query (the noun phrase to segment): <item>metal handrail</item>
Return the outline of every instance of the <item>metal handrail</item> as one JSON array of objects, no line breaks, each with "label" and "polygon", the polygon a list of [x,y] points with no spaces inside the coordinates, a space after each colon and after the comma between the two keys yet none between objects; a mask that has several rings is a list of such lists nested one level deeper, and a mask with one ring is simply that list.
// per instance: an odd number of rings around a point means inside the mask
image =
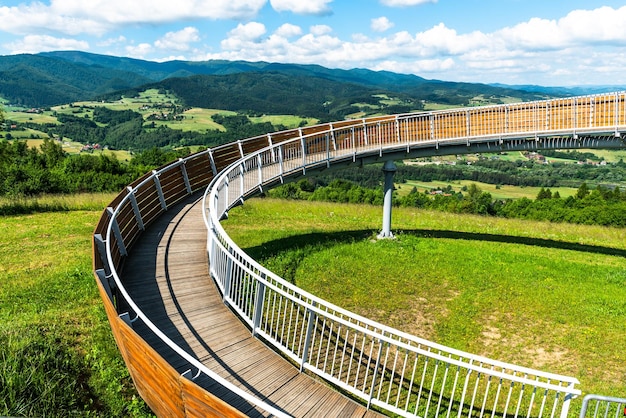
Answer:
[{"label": "metal handrail", "polygon": [[618,418],[621,416],[626,416],[626,398],[612,397],[591,394],[584,397],[580,414],[580,418],[587,418],[588,414],[586,413],[591,412],[590,405],[592,401],[596,402],[592,417],[595,418],[600,416],[606,418],[611,417]]}]

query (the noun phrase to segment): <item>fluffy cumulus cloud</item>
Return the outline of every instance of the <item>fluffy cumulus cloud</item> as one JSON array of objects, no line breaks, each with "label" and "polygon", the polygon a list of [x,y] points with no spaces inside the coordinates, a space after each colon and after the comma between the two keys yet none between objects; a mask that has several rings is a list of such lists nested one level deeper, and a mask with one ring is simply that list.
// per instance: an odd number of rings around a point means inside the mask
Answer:
[{"label": "fluffy cumulus cloud", "polygon": [[311,15],[327,15],[331,13],[329,5],[333,0],[269,0],[273,9],[279,12],[290,12],[298,14]]},{"label": "fluffy cumulus cloud", "polygon": [[378,32],[384,32],[392,28],[394,25],[387,17],[383,16],[381,17],[372,19],[371,21],[371,25],[370,26],[373,31]]},{"label": "fluffy cumulus cloud", "polygon": [[52,6],[47,6],[41,3],[36,2],[29,5],[24,4],[13,7],[0,7],[0,20],[2,23],[0,30],[14,34],[23,35],[44,31],[75,35],[83,33],[94,34],[104,34],[108,29],[109,25],[96,18],[92,18],[85,16],[80,17],[61,13],[52,9]]},{"label": "fluffy cumulus cloud", "polygon": [[501,30],[495,34],[504,40],[509,47],[514,48],[534,49],[543,50],[606,43],[611,44],[626,45],[626,5],[618,9],[614,9],[610,7],[603,7],[592,10],[575,10],[559,20],[551,20],[535,18]]},{"label": "fluffy cumulus cloud", "polygon": [[12,54],[23,53],[33,53],[45,51],[66,50],[86,50],[90,47],[87,42],[64,38],[58,38],[46,35],[27,35],[20,41],[7,44],[5,47],[10,50]]},{"label": "fluffy cumulus cloud", "polygon": [[157,24],[187,20],[210,19],[247,19],[255,16],[268,0],[178,0],[174,2],[167,0],[51,0],[49,6],[39,1],[14,7],[0,7],[0,19],[3,23],[1,31],[17,34],[26,34],[43,28],[47,30],[71,35],[82,34],[102,35],[108,31],[125,25],[142,23]]},{"label": "fluffy cumulus cloud", "polygon": [[190,44],[200,41],[200,37],[198,29],[193,27],[188,27],[176,32],[169,32],[165,34],[165,36],[155,42],[155,47],[163,50],[176,51],[187,51],[191,49]]},{"label": "fluffy cumulus cloud", "polygon": [[275,34],[280,37],[286,38],[290,38],[301,35],[302,33],[302,29],[298,26],[287,23],[282,25],[277,29]]},{"label": "fluffy cumulus cloud", "polygon": [[137,45],[130,45],[125,48],[127,52],[128,56],[140,59],[143,59],[150,55],[153,52],[154,48],[151,44],[147,43],[141,43]]}]

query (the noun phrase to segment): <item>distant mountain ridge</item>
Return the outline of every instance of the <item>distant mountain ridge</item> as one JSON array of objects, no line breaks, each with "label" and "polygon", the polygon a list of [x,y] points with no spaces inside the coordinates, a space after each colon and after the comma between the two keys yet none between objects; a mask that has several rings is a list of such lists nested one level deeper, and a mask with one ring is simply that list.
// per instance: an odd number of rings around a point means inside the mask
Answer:
[{"label": "distant mountain ridge", "polygon": [[[53,51],[33,55],[27,54],[0,56],[0,96],[15,104],[34,107],[44,107],[98,98],[109,94],[139,89],[143,86],[159,87],[159,82],[168,88],[186,92],[181,98],[186,103],[198,103],[198,92],[193,93],[189,85],[195,84],[197,88],[220,84],[222,93],[225,79],[233,83],[242,78],[232,77],[237,74],[251,74],[245,78],[248,83],[254,78],[258,80],[270,80],[273,87],[278,90],[274,96],[280,97],[282,88],[297,89],[297,82],[310,87],[301,94],[312,94],[317,98],[322,97],[309,89],[318,87],[328,94],[338,91],[353,90],[352,95],[366,98],[368,95],[392,92],[411,101],[430,101],[462,106],[470,104],[472,97],[479,95],[497,98],[507,96],[519,97],[523,100],[536,100],[548,96],[577,94],[572,90],[529,86],[527,91],[516,86],[459,83],[425,79],[415,75],[400,74],[388,71],[375,71],[364,69],[332,69],[316,65],[285,64],[277,63],[215,60],[199,62],[185,61],[158,62],[88,53],[79,51]],[[250,93],[239,98],[250,103],[240,107],[255,110],[252,103],[262,103],[264,98]],[[274,83],[278,73],[282,76],[283,83]],[[232,86],[237,93],[241,94],[241,87]],[[266,96],[269,90],[257,88]]]}]

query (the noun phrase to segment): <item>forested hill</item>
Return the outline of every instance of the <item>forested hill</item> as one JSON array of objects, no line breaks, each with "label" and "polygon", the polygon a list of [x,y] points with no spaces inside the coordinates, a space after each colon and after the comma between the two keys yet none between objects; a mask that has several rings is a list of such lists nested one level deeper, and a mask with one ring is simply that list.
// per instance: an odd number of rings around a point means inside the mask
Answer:
[{"label": "forested hill", "polygon": [[[344,70],[327,68],[317,65],[280,64],[276,63],[213,60],[204,62],[172,61],[160,63],[121,57],[107,56],[75,51],[60,51],[32,55],[28,54],[0,56],[0,96],[11,103],[31,107],[43,107],[93,99],[104,94],[131,89],[172,78],[182,78],[197,76],[233,76],[237,74],[279,74],[290,78],[292,87],[294,81],[303,82],[307,79],[321,79],[338,84],[349,84],[338,91],[357,86],[375,91],[400,93],[416,101],[424,100],[461,106],[468,105],[477,96],[485,96],[497,101],[501,98],[510,97],[525,101],[545,98],[542,92],[528,92],[508,87],[496,87],[483,84],[457,83],[425,79],[414,75],[399,74],[386,71],[374,71],[363,69]],[[308,85],[318,83],[310,80]]]},{"label": "forested hill", "polygon": [[97,95],[128,88],[147,83],[153,81],[136,73],[116,69],[67,62],[61,59],[25,54],[20,55],[0,56],[0,96],[14,104],[31,107],[43,107],[89,99]]},{"label": "forested hill", "polygon": [[[204,108],[229,110],[250,115],[259,114],[290,114],[326,120],[344,119],[345,115],[359,112],[359,106],[370,106],[381,109],[388,113],[400,113],[418,110],[423,106],[421,102],[409,96],[349,83],[329,80],[322,78],[306,76],[295,76],[278,73],[250,72],[217,76],[199,75],[182,78],[172,78],[140,88],[157,89],[167,91],[182,100],[187,106]],[[121,91],[122,96],[132,97],[138,94],[140,90]],[[116,100],[117,96],[104,97],[108,100]],[[386,94],[394,94],[392,102]]]}]

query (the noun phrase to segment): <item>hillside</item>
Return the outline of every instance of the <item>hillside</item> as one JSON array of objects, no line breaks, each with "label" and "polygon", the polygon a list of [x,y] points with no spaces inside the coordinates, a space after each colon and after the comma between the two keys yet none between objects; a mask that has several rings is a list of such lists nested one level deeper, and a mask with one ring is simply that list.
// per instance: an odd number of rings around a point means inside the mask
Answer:
[{"label": "hillside", "polygon": [[76,63],[69,63],[65,60],[49,57],[24,54],[0,57],[0,95],[11,103],[31,107],[43,107],[91,98],[104,93],[128,88],[152,81],[138,74],[114,68]]},{"label": "hillside", "polygon": [[418,76],[362,69],[341,70],[331,69],[316,65],[306,65],[235,61],[206,61],[202,62],[174,61],[160,63],[121,57],[99,55],[75,51],[59,51],[33,55],[25,54],[0,57],[0,96],[12,103],[30,107],[45,107],[83,100],[89,100],[104,94],[122,91],[173,78],[183,78],[195,76],[223,76],[241,74],[280,74],[290,78],[290,86],[309,78],[348,85],[343,88],[353,89],[357,86],[379,92],[391,92],[395,95],[403,94],[415,101],[429,101],[462,106],[475,103],[477,97],[484,103],[497,103],[509,98],[525,101],[544,98],[545,94],[538,92],[529,93],[518,89],[468,83],[456,83],[434,80],[427,80]]}]

